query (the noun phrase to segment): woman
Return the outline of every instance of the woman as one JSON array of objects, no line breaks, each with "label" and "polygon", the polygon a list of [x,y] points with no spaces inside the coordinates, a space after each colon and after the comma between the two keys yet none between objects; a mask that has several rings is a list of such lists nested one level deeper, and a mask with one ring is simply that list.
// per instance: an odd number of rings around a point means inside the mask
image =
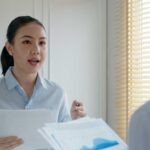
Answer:
[{"label": "woman", "polygon": [[[2,72],[3,76],[0,80],[0,109],[35,109],[44,108],[50,110],[54,116],[52,121],[57,122],[61,122],[65,121],[70,120],[70,113],[68,112],[66,100],[66,95],[64,91],[60,86],[53,82],[48,81],[42,78],[39,72],[39,70],[43,64],[46,56],[47,48],[47,39],[44,27],[41,22],[36,19],[29,16],[21,16],[16,18],[9,24],[7,32],[7,41],[2,51],[1,58],[2,68]],[[23,140],[18,137],[14,136],[8,137],[0,137],[0,150],[10,150],[14,148],[23,143]],[[72,104],[71,111],[71,118],[75,119],[86,116],[82,103],[75,100]]]}]

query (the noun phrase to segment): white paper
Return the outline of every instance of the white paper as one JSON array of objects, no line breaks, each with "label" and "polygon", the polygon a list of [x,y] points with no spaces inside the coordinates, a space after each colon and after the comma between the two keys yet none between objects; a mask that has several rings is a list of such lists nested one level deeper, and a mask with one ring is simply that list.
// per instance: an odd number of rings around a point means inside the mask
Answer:
[{"label": "white paper", "polygon": [[[76,121],[72,121],[72,122],[56,124],[54,123],[50,124],[46,124],[40,131],[44,137],[51,145],[58,150],[80,150],[80,148],[84,145],[89,146],[87,147],[92,147],[93,143],[92,142],[94,138],[101,138],[110,140],[117,141],[119,144],[110,148],[105,149],[108,150],[127,150],[127,146],[113,130],[101,119],[86,119],[88,120],[80,121],[82,120]],[[55,147],[57,144],[57,148]]]},{"label": "white paper", "polygon": [[18,136],[18,137],[23,139],[24,140],[24,144],[21,145],[14,149],[15,150],[50,150],[51,148],[50,144],[44,139],[38,131],[39,127],[40,128],[46,123],[51,121],[51,114],[49,110],[39,109],[35,109],[33,110],[0,110],[0,137],[10,136],[13,135]]}]

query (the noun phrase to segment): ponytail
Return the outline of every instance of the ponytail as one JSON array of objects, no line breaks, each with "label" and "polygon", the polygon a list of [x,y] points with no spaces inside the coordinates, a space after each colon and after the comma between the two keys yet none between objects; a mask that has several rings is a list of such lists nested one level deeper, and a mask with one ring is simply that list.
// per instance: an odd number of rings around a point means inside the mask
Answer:
[{"label": "ponytail", "polygon": [[9,67],[14,65],[14,61],[12,56],[10,55],[9,54],[6,48],[7,47],[4,47],[1,54],[1,61],[2,69],[2,73],[5,77],[5,74],[7,71]]}]

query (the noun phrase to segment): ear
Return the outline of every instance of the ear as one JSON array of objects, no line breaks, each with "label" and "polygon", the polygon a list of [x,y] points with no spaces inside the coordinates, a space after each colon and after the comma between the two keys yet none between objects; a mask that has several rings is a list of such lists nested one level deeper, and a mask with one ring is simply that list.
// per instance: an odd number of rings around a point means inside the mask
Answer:
[{"label": "ear", "polygon": [[10,53],[8,54],[12,56],[13,54],[13,48],[12,44],[11,44],[8,42],[6,42],[5,45],[6,48],[8,53]]}]

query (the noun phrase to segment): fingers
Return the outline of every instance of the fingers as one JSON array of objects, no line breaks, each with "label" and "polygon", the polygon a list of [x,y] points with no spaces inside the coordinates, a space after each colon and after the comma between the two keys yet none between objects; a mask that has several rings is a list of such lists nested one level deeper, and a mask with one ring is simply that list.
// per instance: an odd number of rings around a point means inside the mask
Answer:
[{"label": "fingers", "polygon": [[71,111],[72,120],[73,119],[75,119],[86,116],[86,113],[84,108],[83,103],[76,100],[74,100],[72,104]]},{"label": "fingers", "polygon": [[23,140],[15,136],[8,136],[10,137],[6,137],[0,138],[0,150],[11,150],[16,147],[22,144],[23,142]]},{"label": "fingers", "polygon": [[1,137],[0,140],[0,144],[12,142],[10,141],[15,140],[18,138],[15,136],[11,136],[7,137]]},{"label": "fingers", "polygon": [[76,100],[74,100],[72,106],[72,111],[79,111],[77,110],[82,111],[84,110],[83,103]]},{"label": "fingers", "polygon": [[86,116],[86,112],[83,110],[76,110],[75,115],[76,116],[75,119],[79,118],[84,117]]},{"label": "fingers", "polygon": [[83,103],[76,100],[73,101],[73,106],[83,106]]}]

